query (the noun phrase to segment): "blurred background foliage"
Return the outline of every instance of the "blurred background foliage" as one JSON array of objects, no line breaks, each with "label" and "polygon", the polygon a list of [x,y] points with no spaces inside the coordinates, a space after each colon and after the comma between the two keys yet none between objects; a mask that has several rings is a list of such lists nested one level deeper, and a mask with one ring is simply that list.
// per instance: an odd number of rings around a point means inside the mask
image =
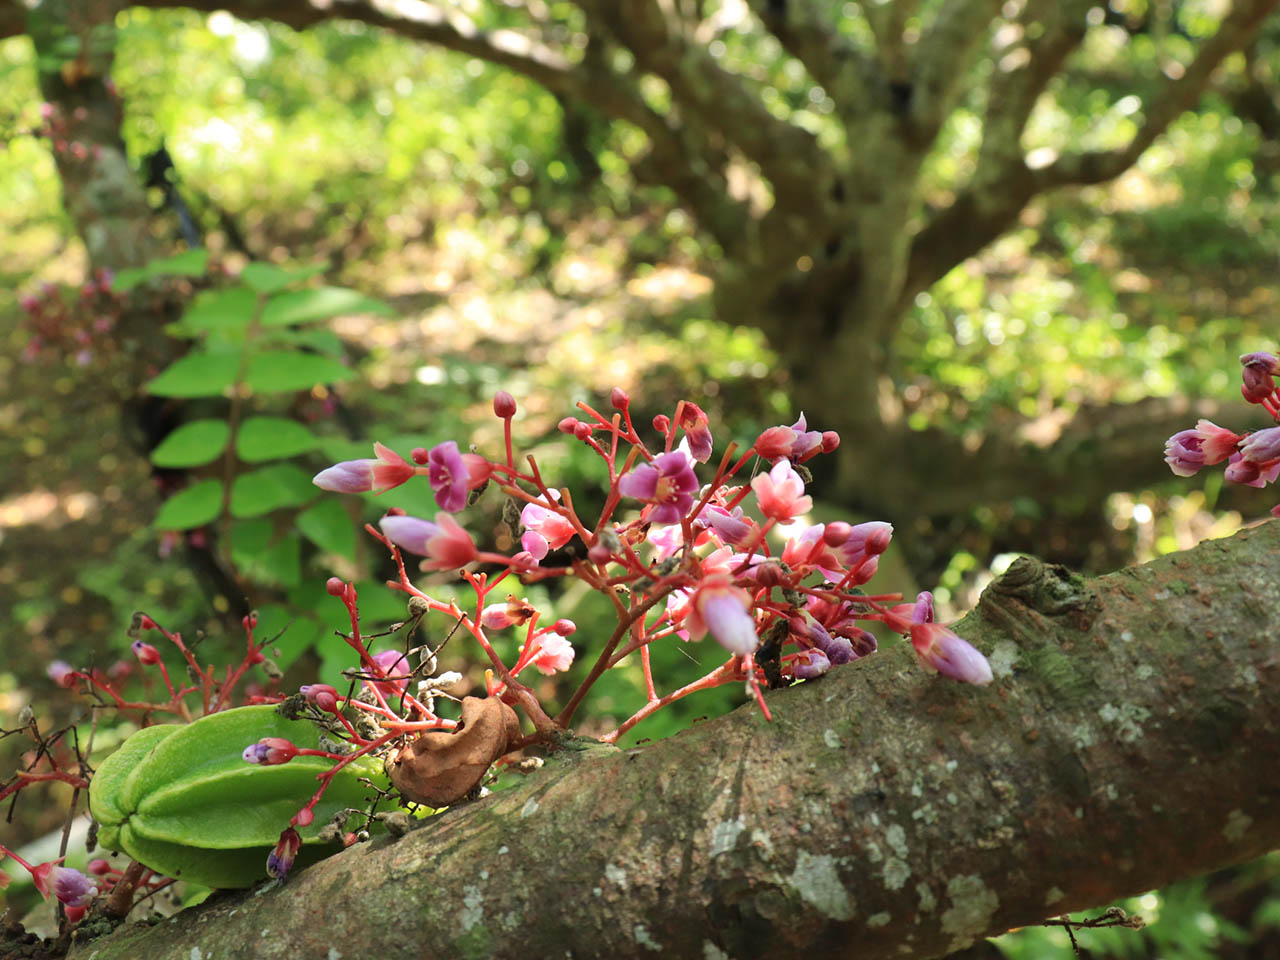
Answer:
[{"label": "blurred background foliage", "polygon": [[[686,396],[708,409],[718,443],[749,442],[762,427],[795,420],[787,379],[758,331],[711,319],[708,265],[718,255],[664,188],[639,187],[628,172],[639,134],[563,103],[529,80],[488,64],[344,22],[299,31],[213,12],[131,10],[121,14],[114,80],[127,106],[123,131],[135,159],[167,147],[183,195],[219,269],[233,275],[251,260],[318,267],[325,279],[383,299],[395,317],[358,313],[328,322],[359,376],[339,386],[303,391],[270,412],[298,417],[323,440],[298,461],[309,469],[368,453],[374,438],[402,452],[454,438],[497,455],[502,432],[488,405],[498,387],[518,397],[517,448],[536,454],[545,475],[599,502],[598,461],[554,430],[578,399],[601,403],[615,384],[631,392],[641,424]],[[897,339],[896,401],[913,427],[940,426],[975,438],[1030,417],[1048,440],[1080,403],[1181,395],[1230,401],[1238,391],[1238,353],[1275,348],[1280,144],[1228,83],[1206,97],[1115,182],[1037,199],[1014,229],[917,298]],[[32,329],[18,299],[29,294],[68,296],[87,280],[84,250],[68,224],[48,143],[27,133],[40,125],[33,47],[23,36],[0,42],[0,371],[10,388],[0,404],[0,608],[7,660],[0,670],[0,711],[6,727],[25,703],[62,722],[74,714],[43,674],[51,659],[106,666],[128,651],[124,631],[135,608],[218,649],[235,649],[234,598],[208,584],[193,535],[160,531],[153,523],[165,485],[146,462],[145,446],[87,386],[95,357],[30,352]],[[234,558],[279,645],[289,684],[337,670],[342,607],[322,592],[327,575],[356,578],[371,624],[404,619],[402,604],[377,584],[388,572],[377,546],[362,536],[330,550],[311,543],[284,575],[248,546]],[[1163,83],[1159,69],[1202,29],[1195,4],[1183,4],[1185,36],[1136,33],[1123,24],[1145,4],[1132,0],[1105,11],[1117,23],[1092,35],[1080,67],[1088,82],[1066,76],[1039,102],[1025,146],[1029,151],[1120,144],[1133,133],[1134,75]],[[1249,944],[1276,943],[1275,857],[1227,876],[1183,884],[1123,905],[1157,922],[1144,933],[1086,931],[1081,942],[1093,956],[1190,958],[1243,955]],[[1112,496],[1108,540],[1089,545],[1094,572],[1185,548],[1264,514],[1263,498],[1219,507],[1220,473]],[[942,563],[939,583],[914,584],[905,570],[885,570],[880,589],[932,587],[949,615],[962,613],[1011,557],[989,555],[983,531],[1045,521],[1031,500],[1008,511],[974,510],[970,536]],[[962,101],[948,121],[926,177],[924,199],[941,201],[974,160],[982,104]],[[537,584],[524,591],[541,609],[577,620],[579,650],[609,630],[610,608],[585,592]],[[764,77],[769,108],[827,131],[829,109],[800,72],[778,69]],[[599,685],[583,732],[604,732],[644,702],[636,668],[612,671]],[[699,696],[642,724],[631,738],[659,737],[737,703],[737,690]],[[697,644],[655,648],[655,673],[671,688],[706,671]],[[1011,958],[1066,956],[1066,934],[1043,929],[1002,937],[998,948]],[[350,505],[353,522],[395,506],[430,515],[425,488],[412,487]],[[758,36],[728,31],[721,56],[744,71],[763,70]],[[60,823],[58,806],[20,804],[13,829],[33,837]],[[481,541],[502,539],[501,505],[487,499],[468,525]],[[540,694],[566,697],[591,661],[582,653],[567,682],[547,680]],[[1276,76],[1275,22],[1253,53]],[[475,672],[475,659],[455,642],[441,666]],[[175,215],[159,211],[155,230],[179,250]],[[187,279],[186,293],[223,283],[217,276]]]}]

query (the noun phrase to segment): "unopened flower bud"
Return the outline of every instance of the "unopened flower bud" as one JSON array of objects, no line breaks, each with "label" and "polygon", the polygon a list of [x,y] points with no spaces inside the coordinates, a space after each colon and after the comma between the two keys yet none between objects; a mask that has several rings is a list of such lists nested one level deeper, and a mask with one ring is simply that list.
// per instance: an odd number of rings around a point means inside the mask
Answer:
[{"label": "unopened flower bud", "polygon": [[426,448],[420,447],[415,447],[411,452],[411,458],[415,464],[424,465],[428,463],[429,457],[429,452]]},{"label": "unopened flower bud", "polygon": [[562,618],[556,621],[551,628],[553,632],[562,636],[568,636],[573,634],[577,628],[575,623],[571,620]]},{"label": "unopened flower bud", "polygon": [[822,434],[822,440],[821,449],[823,453],[829,453],[837,449],[840,444],[840,438],[838,433],[834,431],[824,431]]},{"label": "unopened flower bud", "polygon": [[626,410],[630,403],[629,395],[619,387],[615,387],[611,390],[610,401],[612,406],[617,410],[622,411]]},{"label": "unopened flower bud", "polygon": [[161,659],[159,652],[155,647],[140,640],[135,640],[131,645],[131,650],[140,662],[149,665],[159,663]]},{"label": "unopened flower bud", "polygon": [[341,597],[345,594],[346,588],[346,584],[341,578],[335,577],[331,577],[326,582],[325,588],[328,594],[335,597]]},{"label": "unopened flower bud", "polygon": [[503,419],[509,419],[514,416],[517,411],[517,405],[513,396],[508,392],[504,390],[500,390],[495,393],[493,401],[493,409],[496,416]]},{"label": "unopened flower bud", "polygon": [[89,861],[86,868],[89,873],[99,876],[103,876],[110,872],[110,863],[105,859],[99,857]]},{"label": "unopened flower bud", "polygon": [[826,544],[833,547],[839,546],[848,540],[852,532],[852,526],[839,520],[826,524],[823,534],[823,539]]},{"label": "unopened flower bud", "polygon": [[604,564],[608,562],[611,556],[609,548],[602,542],[597,542],[588,549],[587,556],[592,563],[599,564]]},{"label": "unopened flower bud", "polygon": [[652,421],[652,425],[655,431],[665,434],[670,429],[670,418],[663,414],[659,414],[654,417]]},{"label": "unopened flower bud", "polygon": [[559,421],[558,426],[559,431],[566,434],[574,434],[580,421],[573,417],[565,417]]},{"label": "unopened flower bud", "polygon": [[584,441],[588,440],[592,433],[592,426],[586,422],[578,421],[573,430],[574,436],[578,439]]},{"label": "unopened flower bud", "polygon": [[314,813],[312,808],[308,807],[304,807],[297,812],[294,817],[292,822],[297,826],[302,827],[310,826],[314,821]]}]

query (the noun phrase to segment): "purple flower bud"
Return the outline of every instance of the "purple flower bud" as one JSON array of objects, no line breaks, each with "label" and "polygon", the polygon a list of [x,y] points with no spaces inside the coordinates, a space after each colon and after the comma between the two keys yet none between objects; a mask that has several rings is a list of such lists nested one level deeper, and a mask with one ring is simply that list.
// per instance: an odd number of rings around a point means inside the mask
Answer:
[{"label": "purple flower bud", "polygon": [[1274,376],[1280,373],[1280,362],[1274,355],[1264,352],[1255,352],[1240,356],[1240,361],[1243,367],[1242,374],[1243,382],[1242,393],[1249,402],[1258,403],[1271,396],[1275,389]]},{"label": "purple flower bud", "polygon": [[301,838],[297,831],[291,827],[283,831],[277,844],[268,858],[266,868],[269,875],[274,878],[284,879],[293,865],[294,860],[301,845]]},{"label": "purple flower bud", "polygon": [[54,896],[60,901],[70,907],[86,907],[97,892],[97,887],[90,878],[76,869],[59,866],[54,866],[50,873],[50,888]]},{"label": "purple flower bud", "polygon": [[440,509],[453,513],[463,509],[467,504],[470,476],[468,468],[455,441],[447,441],[437,445],[428,452],[428,479]]},{"label": "purple flower bud", "polygon": [[794,662],[793,671],[795,678],[807,680],[821,675],[827,672],[831,666],[831,662],[825,653],[817,648],[801,651]]},{"label": "purple flower bud", "polygon": [[1239,450],[1243,460],[1261,464],[1280,459],[1280,427],[1273,427],[1254,432],[1246,436],[1239,446]]}]

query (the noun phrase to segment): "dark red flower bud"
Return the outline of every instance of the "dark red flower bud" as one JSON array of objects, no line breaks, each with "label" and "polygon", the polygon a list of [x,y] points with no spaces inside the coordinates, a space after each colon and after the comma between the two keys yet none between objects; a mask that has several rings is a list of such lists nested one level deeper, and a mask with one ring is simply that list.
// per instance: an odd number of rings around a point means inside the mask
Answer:
[{"label": "dark red flower bud", "polygon": [[495,415],[503,419],[509,419],[514,416],[517,410],[516,402],[513,396],[505,390],[500,390],[495,393],[493,403],[493,408]]}]

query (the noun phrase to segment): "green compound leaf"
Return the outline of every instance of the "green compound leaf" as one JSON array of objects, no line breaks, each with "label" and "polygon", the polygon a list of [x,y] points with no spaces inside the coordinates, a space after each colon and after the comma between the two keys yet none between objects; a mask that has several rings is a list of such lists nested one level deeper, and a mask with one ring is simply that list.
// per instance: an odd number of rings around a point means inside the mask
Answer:
[{"label": "green compound leaf", "polygon": [[259,262],[251,262],[242,269],[238,279],[259,293],[270,294],[280,291],[291,285],[322,273],[326,267],[322,264],[289,269]]},{"label": "green compound leaf", "polygon": [[319,443],[319,439],[304,426],[296,421],[284,418],[263,416],[247,418],[241,425],[236,436],[236,451],[239,458],[247,462],[260,462],[291,457],[315,449]]},{"label": "green compound leaf", "polygon": [[325,551],[338,554],[354,562],[356,546],[356,532],[352,519],[338,498],[326,498],[299,514],[296,520],[296,525],[303,535]]},{"label": "green compound leaf", "polygon": [[230,511],[235,518],[256,517],[281,508],[301,505],[315,498],[320,492],[311,482],[311,475],[293,464],[275,464],[236,477],[232,487]]},{"label": "green compound leaf", "polygon": [[225,448],[230,435],[229,425],[221,419],[201,419],[182,425],[167,436],[150,454],[151,462],[160,467],[176,468],[197,466],[210,462],[220,455]]},{"label": "green compound leaf", "polygon": [[141,268],[123,270],[116,274],[113,284],[113,289],[118,292],[126,292],[145,280],[161,276],[202,276],[207,271],[208,251],[204,249],[186,251],[173,256],[155,260]]},{"label": "green compound leaf", "polygon": [[221,396],[235,382],[239,361],[237,356],[230,354],[213,354],[200,351],[192,353],[177,360],[146,385],[147,392],[155,396],[182,397],[210,397]]},{"label": "green compound leaf", "polygon": [[184,530],[201,526],[214,520],[221,514],[223,486],[220,480],[209,479],[201,481],[171,497],[163,503],[153,523],[154,527],[161,530]]},{"label": "green compound leaf", "polygon": [[256,393],[267,394],[308,390],[319,384],[339,382],[355,377],[355,372],[332,358],[315,354],[307,354],[276,350],[259,353],[250,360],[246,381]]},{"label": "green compound leaf", "polygon": [[235,286],[230,288],[202,292],[185,311],[181,319],[167,328],[168,332],[181,336],[196,337],[203,334],[240,335],[247,328],[257,307],[257,296],[252,290],[242,286]]},{"label": "green compound leaf", "polygon": [[262,313],[261,322],[264,327],[280,326],[307,322],[351,314],[375,314],[392,318],[396,315],[394,310],[387,304],[349,289],[336,287],[319,288],[278,293],[268,301]]}]

